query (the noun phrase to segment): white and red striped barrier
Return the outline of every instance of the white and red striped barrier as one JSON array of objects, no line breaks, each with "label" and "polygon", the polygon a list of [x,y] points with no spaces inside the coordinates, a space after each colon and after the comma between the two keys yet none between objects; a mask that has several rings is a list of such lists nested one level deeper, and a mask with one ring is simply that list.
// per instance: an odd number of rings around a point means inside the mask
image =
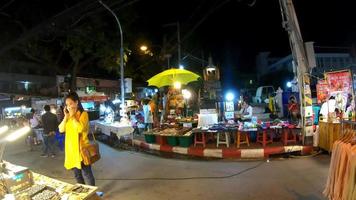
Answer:
[{"label": "white and red striped barrier", "polygon": [[249,159],[257,159],[268,158],[270,155],[294,152],[300,152],[303,154],[310,154],[313,150],[313,146],[304,146],[300,145],[288,146],[272,147],[268,147],[256,149],[248,149],[226,148],[217,149],[213,148],[193,147],[184,148],[186,147],[174,147],[167,145],[151,144],[138,140],[134,140],[133,144],[144,149],[164,152],[175,153],[185,155],[196,156],[200,157],[221,158]]}]

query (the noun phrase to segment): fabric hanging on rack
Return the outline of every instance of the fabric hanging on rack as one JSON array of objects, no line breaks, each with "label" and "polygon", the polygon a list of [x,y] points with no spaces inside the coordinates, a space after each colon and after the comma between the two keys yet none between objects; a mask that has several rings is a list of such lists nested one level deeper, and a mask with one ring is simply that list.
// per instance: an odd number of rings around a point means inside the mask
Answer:
[{"label": "fabric hanging on rack", "polygon": [[356,161],[356,145],[353,145],[356,132],[352,130],[345,131],[345,135],[338,140],[334,142],[332,151],[333,153],[331,159],[329,172],[327,181],[325,189],[323,193],[328,199],[333,200],[355,200],[356,198]]}]

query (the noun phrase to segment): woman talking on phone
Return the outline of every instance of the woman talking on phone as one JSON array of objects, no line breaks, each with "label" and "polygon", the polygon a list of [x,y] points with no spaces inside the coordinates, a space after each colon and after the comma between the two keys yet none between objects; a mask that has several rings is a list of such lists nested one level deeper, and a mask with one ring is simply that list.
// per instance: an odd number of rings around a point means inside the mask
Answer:
[{"label": "woman talking on phone", "polygon": [[84,110],[80,102],[79,96],[75,92],[71,92],[64,98],[65,106],[63,111],[64,115],[64,119],[59,126],[59,132],[65,132],[65,158],[64,167],[68,170],[73,170],[76,181],[81,184],[85,184],[83,176],[87,179],[87,184],[94,186],[95,184],[95,180],[92,172],[91,165],[84,165],[82,157],[79,149],[81,144],[89,144],[88,134],[89,128],[89,124],[88,113],[84,111]]}]

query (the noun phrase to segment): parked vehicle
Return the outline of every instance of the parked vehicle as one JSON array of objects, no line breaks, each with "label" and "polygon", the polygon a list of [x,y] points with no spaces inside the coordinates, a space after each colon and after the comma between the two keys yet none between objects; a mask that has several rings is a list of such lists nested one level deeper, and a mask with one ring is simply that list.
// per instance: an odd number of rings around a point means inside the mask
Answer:
[{"label": "parked vehicle", "polygon": [[263,103],[268,103],[269,101],[269,97],[274,95],[275,94],[275,90],[274,90],[273,86],[262,86],[257,88],[255,97],[253,97],[253,102],[258,104]]}]

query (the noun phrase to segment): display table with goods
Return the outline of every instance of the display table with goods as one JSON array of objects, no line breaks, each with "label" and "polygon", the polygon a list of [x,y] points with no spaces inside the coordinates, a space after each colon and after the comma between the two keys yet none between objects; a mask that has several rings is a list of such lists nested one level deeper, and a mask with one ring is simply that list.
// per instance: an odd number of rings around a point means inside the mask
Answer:
[{"label": "display table with goods", "polygon": [[150,131],[144,133],[145,137],[145,141],[148,143],[156,143],[162,145],[168,144],[168,145],[172,146],[176,146],[187,147],[191,145],[192,141],[192,128],[180,127],[176,128],[161,128],[153,129]]},{"label": "display table with goods", "polygon": [[102,133],[108,136],[110,136],[112,132],[113,133],[117,135],[117,137],[126,136],[126,135],[130,135],[133,133],[134,129],[130,123],[124,123],[116,122],[116,121],[112,123],[107,123],[104,121],[100,121],[98,120],[94,122],[95,130],[98,130]]},{"label": "display table with goods", "polygon": [[23,200],[57,200],[61,199],[72,200],[91,200],[102,199],[96,195],[97,187],[85,185],[77,184],[74,185],[45,176],[34,172],[31,172],[28,168],[11,164],[7,162],[3,162],[2,165],[3,172],[1,174],[1,178],[2,182],[0,194],[1,197]]},{"label": "display table with goods", "polygon": [[[205,144],[208,140],[221,133],[230,134],[230,137],[233,137],[231,141],[236,141],[237,147],[239,149],[241,142],[245,142],[249,145],[250,141],[251,142],[261,143],[264,148],[268,144],[273,142],[275,138],[280,139],[285,146],[290,142],[297,142],[297,137],[300,133],[301,129],[295,126],[290,124],[286,121],[276,120],[272,122],[261,122],[261,121],[253,123],[249,122],[242,122],[236,123],[232,122],[228,123],[223,122],[209,126],[202,127],[193,129],[192,131],[194,134],[195,139],[195,143],[202,144],[205,146]],[[198,140],[196,138],[198,134]],[[218,147],[218,140],[217,145]]]},{"label": "display table with goods", "polygon": [[178,117],[177,122],[180,124],[185,127],[197,127],[198,122],[198,118],[196,117],[186,117],[184,118],[179,118]]}]

